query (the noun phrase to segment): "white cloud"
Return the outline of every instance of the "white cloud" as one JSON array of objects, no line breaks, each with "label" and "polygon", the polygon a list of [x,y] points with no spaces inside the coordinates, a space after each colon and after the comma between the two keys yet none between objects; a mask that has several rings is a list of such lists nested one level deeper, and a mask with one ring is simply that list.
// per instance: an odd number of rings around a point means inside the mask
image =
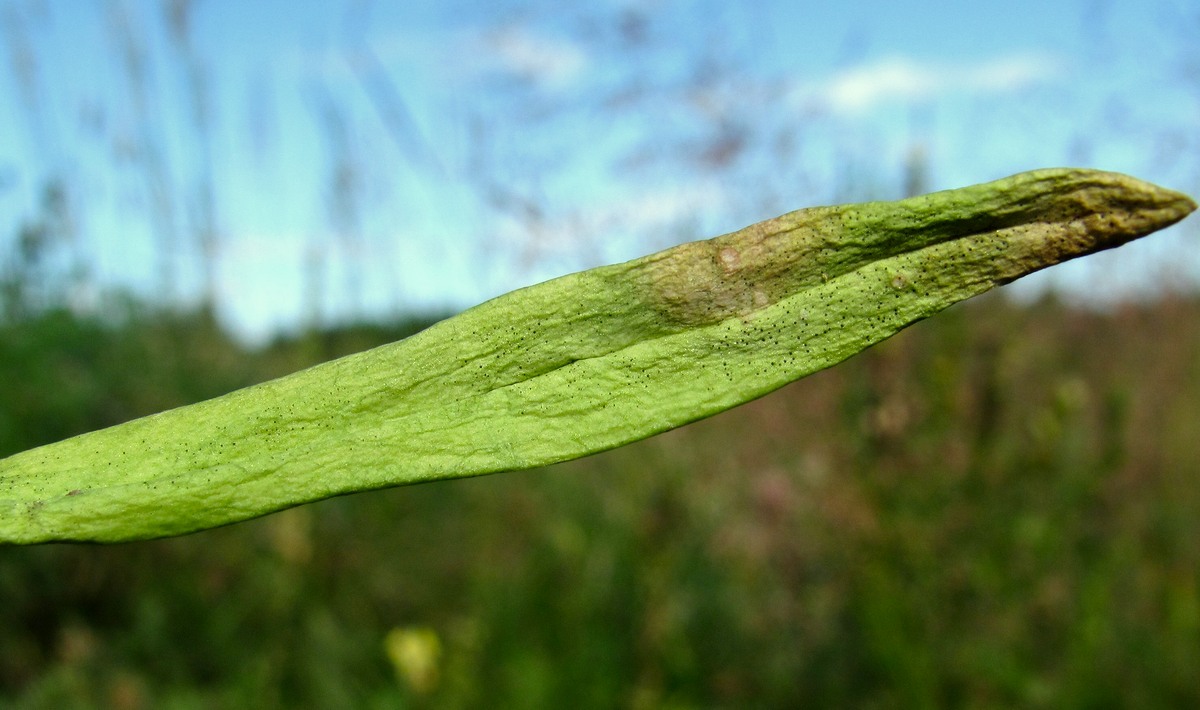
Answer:
[{"label": "white cloud", "polygon": [[[515,249],[522,249],[544,261],[547,268],[552,270],[563,256],[573,266],[578,265],[570,258],[579,254],[602,255],[605,261],[624,260],[640,254],[648,247],[661,248],[663,244],[654,240],[670,234],[672,228],[691,218],[705,218],[717,213],[728,200],[722,188],[712,182],[697,182],[674,187],[647,190],[637,194],[618,195],[584,204],[577,204],[549,217],[531,232],[530,225],[513,220],[502,222],[500,238]],[[546,279],[559,273],[539,272],[536,276]]]},{"label": "white cloud", "polygon": [[999,57],[974,64],[960,65],[922,62],[903,56],[890,57],[846,70],[835,75],[817,89],[819,97],[834,109],[845,112],[862,112],[887,101],[916,102],[926,101],[950,92],[999,93],[1018,91],[1033,85],[1055,79],[1065,74],[1062,62],[1051,54],[1026,52]]},{"label": "white cloud", "polygon": [[725,203],[725,194],[713,183],[693,183],[674,188],[669,188],[652,191],[616,203],[603,206],[590,214],[590,222],[601,228],[617,225],[634,232],[666,226],[695,215],[699,212],[715,210]]},{"label": "white cloud", "polygon": [[[433,73],[453,82],[474,79],[481,75],[504,75],[517,78],[547,89],[559,89],[573,84],[590,66],[590,57],[584,47],[568,39],[551,35],[529,25],[510,24],[490,27],[396,31],[372,36],[365,40],[379,62],[391,68],[417,76]],[[349,80],[362,58],[359,46],[332,45],[298,52],[287,58],[285,66],[294,73],[339,81]]]},{"label": "white cloud", "polygon": [[601,240],[614,233],[620,232],[637,238],[658,231],[699,215],[711,215],[727,203],[726,196],[719,186],[711,182],[697,182],[650,190],[634,195],[582,208],[574,217],[576,228],[576,238]]},{"label": "white cloud", "polygon": [[579,45],[563,39],[540,34],[525,26],[510,25],[489,31],[481,36],[479,43],[494,59],[497,69],[548,88],[559,88],[571,84],[588,66],[588,55]]}]

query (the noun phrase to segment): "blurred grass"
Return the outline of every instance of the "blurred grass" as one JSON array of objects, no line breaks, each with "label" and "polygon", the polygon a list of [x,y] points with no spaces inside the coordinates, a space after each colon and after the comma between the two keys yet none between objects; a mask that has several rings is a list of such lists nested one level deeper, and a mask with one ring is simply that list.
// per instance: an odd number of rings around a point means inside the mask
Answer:
[{"label": "blurred grass", "polygon": [[[110,547],[61,545],[0,550],[0,705],[22,708],[565,707],[1200,707],[1200,299],[1175,299],[1097,315],[1046,302],[1020,308],[1001,298],[982,298],[944,312],[851,360],[738,409],[620,450],[545,469],[349,496],[184,538]],[[239,347],[205,313],[164,316],[129,304],[122,316],[101,322],[54,310],[0,327],[0,454],[220,393],[411,332],[422,323],[350,328],[280,342],[255,353]]]}]

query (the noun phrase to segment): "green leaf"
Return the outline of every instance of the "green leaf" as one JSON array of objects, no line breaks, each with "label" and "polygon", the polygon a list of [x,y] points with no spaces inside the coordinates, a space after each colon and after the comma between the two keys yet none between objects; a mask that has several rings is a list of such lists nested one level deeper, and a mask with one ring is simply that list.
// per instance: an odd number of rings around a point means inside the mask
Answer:
[{"label": "green leaf", "polygon": [[616,447],[731,408],[846,358],[956,302],[1066,259],[1123,244],[1180,220],[1196,207],[1188,197],[1123,175],[1080,169],[1052,169],[1023,173],[1000,181],[903,200],[800,210],[711,240],[688,243],[632,261],[585,271],[509,293],[400,341],[217,398],[21,453],[0,461],[0,542],[122,541],[182,534],[248,519],[294,505],[356,491],[541,466]]}]

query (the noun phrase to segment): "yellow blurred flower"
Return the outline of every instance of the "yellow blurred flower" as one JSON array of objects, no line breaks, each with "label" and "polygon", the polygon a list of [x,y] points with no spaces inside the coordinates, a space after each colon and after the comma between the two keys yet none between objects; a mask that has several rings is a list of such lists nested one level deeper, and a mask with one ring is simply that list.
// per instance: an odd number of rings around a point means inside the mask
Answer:
[{"label": "yellow blurred flower", "polygon": [[438,663],[441,653],[441,644],[436,631],[426,627],[407,627],[405,628],[393,628],[387,635],[384,642],[387,655],[397,673],[416,693],[427,694],[435,688],[439,680]]}]

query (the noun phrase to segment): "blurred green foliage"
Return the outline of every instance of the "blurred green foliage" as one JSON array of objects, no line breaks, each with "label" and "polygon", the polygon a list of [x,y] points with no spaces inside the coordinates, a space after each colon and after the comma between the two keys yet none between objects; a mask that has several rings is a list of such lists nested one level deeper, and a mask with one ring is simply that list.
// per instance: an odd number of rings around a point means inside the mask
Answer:
[{"label": "blurred green foliage", "polygon": [[[1024,308],[990,296],[950,309],[855,358],[741,408],[622,449],[542,470],[348,496],[184,538],[114,546],[56,545],[0,549],[0,706],[23,708],[221,708],[1162,707],[1200,706],[1200,300],[1179,299],[1097,315],[1046,302]],[[0,325],[0,449],[4,454],[219,393],[413,332],[422,322],[326,331],[248,350],[226,336],[207,312],[163,314],[126,301],[104,320],[49,308]]]}]

